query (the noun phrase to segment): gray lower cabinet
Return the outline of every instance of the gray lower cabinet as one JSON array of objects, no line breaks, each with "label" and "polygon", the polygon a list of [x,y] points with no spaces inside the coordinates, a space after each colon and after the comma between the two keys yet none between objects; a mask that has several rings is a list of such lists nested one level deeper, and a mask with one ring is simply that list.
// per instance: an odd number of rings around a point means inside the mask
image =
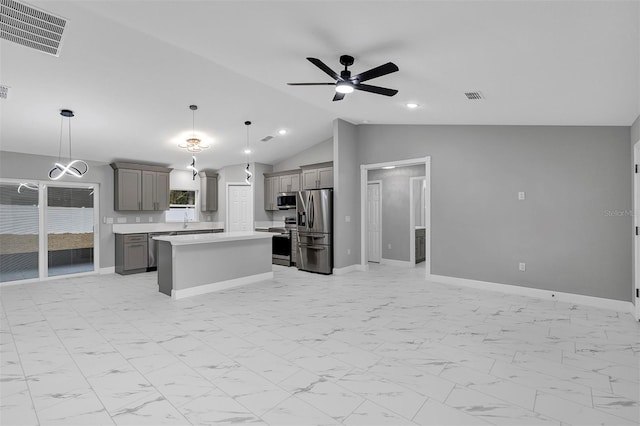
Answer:
[{"label": "gray lower cabinet", "polygon": [[114,170],[114,211],[161,211],[169,209],[169,204],[170,182],[169,176],[172,169],[158,166],[129,163],[112,163],[111,166]]},{"label": "gray lower cabinet", "polygon": [[116,234],[115,261],[115,272],[122,275],[142,272],[146,272],[148,264],[148,243],[147,239],[148,235],[144,232],[139,234]]},{"label": "gray lower cabinet", "polygon": [[415,229],[415,264],[425,261],[426,257],[426,233],[425,229]]}]

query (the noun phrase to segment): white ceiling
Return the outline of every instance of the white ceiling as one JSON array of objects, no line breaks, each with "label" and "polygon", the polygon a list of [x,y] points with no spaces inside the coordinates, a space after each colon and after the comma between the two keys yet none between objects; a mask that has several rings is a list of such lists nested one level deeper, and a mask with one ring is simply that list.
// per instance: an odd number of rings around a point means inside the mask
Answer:
[{"label": "white ceiling", "polygon": [[[640,10],[639,1],[441,1],[277,1],[42,1],[29,3],[70,20],[59,58],[0,40],[0,83],[11,86],[9,99],[0,101],[2,150],[57,156],[60,125],[59,108],[71,108],[77,113],[72,122],[74,157],[100,161],[120,159],[162,163],[183,169],[190,156],[175,146],[191,129],[191,103],[199,105],[194,127],[211,141],[211,148],[198,155],[199,166],[216,168],[245,161],[246,120],[254,121],[249,133],[255,150],[251,160],[273,164],[332,136],[332,119],[340,117],[355,123],[541,125],[630,125],[639,114]],[[304,57],[317,57],[338,71],[340,54],[355,55],[354,74],[392,60],[401,71],[367,83],[398,89],[395,98],[357,92],[340,102],[332,102],[332,87],[287,87],[286,82],[323,82],[331,80]],[[485,101],[467,101],[464,91],[482,91]],[[403,106],[410,100],[421,105],[411,112]],[[266,135],[277,136],[271,142],[257,142]],[[287,136],[276,135],[281,127],[291,131]]]}]

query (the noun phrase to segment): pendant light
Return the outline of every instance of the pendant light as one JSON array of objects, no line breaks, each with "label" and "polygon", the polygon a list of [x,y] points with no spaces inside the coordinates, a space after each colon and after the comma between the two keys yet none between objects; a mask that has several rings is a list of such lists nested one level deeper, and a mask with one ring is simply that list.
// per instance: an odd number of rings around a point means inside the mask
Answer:
[{"label": "pendant light", "polygon": [[195,155],[192,155],[192,161],[187,167],[187,169],[192,170],[192,180],[196,181],[195,180],[195,178],[198,174],[198,170],[196,167],[196,159]]},{"label": "pendant light", "polygon": [[188,152],[195,153],[200,152],[204,149],[208,148],[209,145],[202,143],[201,139],[197,138],[195,134],[195,112],[199,107],[196,105],[190,105],[189,108],[192,112],[192,135],[183,142],[177,145],[178,147],[187,149]]},{"label": "pendant light", "polygon": [[[58,180],[65,175],[69,175],[75,177],[80,178],[87,173],[89,168],[87,163],[82,160],[72,160],[71,141],[71,119],[74,115],[73,111],[66,109],[62,109],[60,112],[61,117],[58,160],[50,170],[48,174],[50,180]],[[69,161],[67,165],[63,165],[61,161],[62,149],[63,121],[65,117],[68,118],[68,130],[69,152]]]},{"label": "pendant light", "polygon": [[[245,154],[250,155],[252,151],[251,150],[249,144],[249,126],[252,124],[251,121],[245,121],[244,123],[246,127],[246,135],[247,133],[246,142],[246,146],[244,152]],[[250,178],[251,180],[252,174],[253,175],[250,169],[250,165],[249,160],[246,165],[245,171],[246,177],[245,182],[250,185],[251,183]]]}]

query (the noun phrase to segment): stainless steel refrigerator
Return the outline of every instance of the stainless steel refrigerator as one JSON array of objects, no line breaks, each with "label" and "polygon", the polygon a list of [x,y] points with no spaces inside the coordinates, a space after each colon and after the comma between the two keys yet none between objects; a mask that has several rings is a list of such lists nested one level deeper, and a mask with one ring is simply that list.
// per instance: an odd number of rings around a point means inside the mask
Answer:
[{"label": "stainless steel refrigerator", "polygon": [[333,209],[332,205],[333,191],[329,189],[298,191],[296,205],[297,217],[297,267],[301,270],[331,275],[333,266],[333,238],[332,234],[333,228]]}]

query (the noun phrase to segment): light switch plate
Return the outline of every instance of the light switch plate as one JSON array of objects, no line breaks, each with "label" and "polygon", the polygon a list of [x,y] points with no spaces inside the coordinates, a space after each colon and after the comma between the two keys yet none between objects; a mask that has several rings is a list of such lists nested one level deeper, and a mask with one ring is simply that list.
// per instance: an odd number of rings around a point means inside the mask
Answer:
[{"label": "light switch plate", "polygon": [[112,217],[107,217],[106,220],[106,224],[113,224],[114,221]]},{"label": "light switch plate", "polygon": [[117,219],[117,223],[120,224],[126,223],[127,222],[127,218],[125,217],[118,217]]},{"label": "light switch plate", "polygon": [[351,216],[347,215],[346,217],[345,215],[345,222],[351,222]]}]

